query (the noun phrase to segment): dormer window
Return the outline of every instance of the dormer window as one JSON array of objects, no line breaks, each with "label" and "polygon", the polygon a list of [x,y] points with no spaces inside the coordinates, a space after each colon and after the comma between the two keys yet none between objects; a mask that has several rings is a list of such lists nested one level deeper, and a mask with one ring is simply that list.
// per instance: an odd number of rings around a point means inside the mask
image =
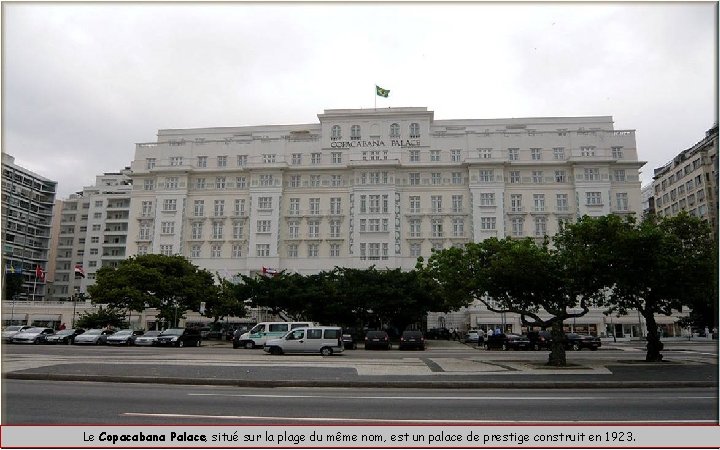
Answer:
[{"label": "dormer window", "polygon": [[339,125],[334,125],[331,129],[331,140],[337,140],[341,139],[341,129]]},{"label": "dormer window", "polygon": [[392,123],[390,127],[390,137],[396,137],[394,138],[400,137],[400,128],[399,124],[395,123]]},{"label": "dormer window", "polygon": [[410,126],[410,138],[419,138],[420,136],[420,128],[418,123],[412,123]]},{"label": "dormer window", "polygon": [[351,130],[351,135],[350,139],[353,140],[360,140],[361,136],[361,132],[360,127],[359,125],[352,125]]}]

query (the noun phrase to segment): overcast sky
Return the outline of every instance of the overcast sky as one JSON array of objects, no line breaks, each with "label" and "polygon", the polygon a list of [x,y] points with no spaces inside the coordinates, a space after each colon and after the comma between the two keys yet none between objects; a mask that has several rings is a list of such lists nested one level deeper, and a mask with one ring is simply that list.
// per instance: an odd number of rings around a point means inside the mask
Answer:
[{"label": "overcast sky", "polygon": [[375,83],[391,91],[388,99],[377,98],[378,107],[427,107],[439,119],[473,119],[519,117],[612,115],[617,129],[635,129],[640,160],[649,162],[643,169],[643,185],[650,183],[653,170],[701,139],[716,121],[717,77],[717,3],[398,3],[386,4],[252,3],[2,3],[2,150],[16,158],[16,163],[57,182],[59,199],[94,183],[96,174],[119,171],[133,160],[135,143],[155,141],[157,129],[276,124],[318,123],[317,114],[331,108],[373,108]]}]

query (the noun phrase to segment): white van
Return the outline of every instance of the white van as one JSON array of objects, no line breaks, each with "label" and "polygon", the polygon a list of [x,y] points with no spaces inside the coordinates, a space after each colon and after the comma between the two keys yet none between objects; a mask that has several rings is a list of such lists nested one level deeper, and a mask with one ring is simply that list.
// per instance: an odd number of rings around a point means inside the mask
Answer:
[{"label": "white van", "polygon": [[312,326],[314,327],[300,328],[290,331],[281,338],[266,341],[263,348],[265,352],[272,354],[295,353],[319,353],[324,356],[329,356],[335,353],[341,353],[344,349],[342,341],[342,329],[338,327]]},{"label": "white van", "polygon": [[256,325],[249,331],[238,336],[233,336],[233,348],[237,349],[240,347],[251,349],[259,346],[263,346],[268,339],[274,339],[284,336],[287,332],[298,328],[315,326],[314,322],[261,322]]}]

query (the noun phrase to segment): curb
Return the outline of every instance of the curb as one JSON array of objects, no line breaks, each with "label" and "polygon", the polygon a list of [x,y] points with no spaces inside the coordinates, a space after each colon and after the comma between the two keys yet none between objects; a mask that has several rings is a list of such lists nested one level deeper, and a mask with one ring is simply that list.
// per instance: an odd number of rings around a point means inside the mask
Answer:
[{"label": "curb", "polygon": [[385,388],[432,389],[436,388],[453,389],[592,389],[625,388],[659,389],[674,388],[694,388],[717,387],[717,383],[710,381],[692,381],[688,380],[666,381],[541,381],[534,382],[524,381],[511,382],[503,381],[404,381],[326,380],[255,380],[209,379],[169,377],[153,377],[131,376],[53,374],[7,373],[2,378],[17,380],[72,381],[155,384],[182,385],[203,385],[270,388],[281,387],[315,387],[370,388]]}]

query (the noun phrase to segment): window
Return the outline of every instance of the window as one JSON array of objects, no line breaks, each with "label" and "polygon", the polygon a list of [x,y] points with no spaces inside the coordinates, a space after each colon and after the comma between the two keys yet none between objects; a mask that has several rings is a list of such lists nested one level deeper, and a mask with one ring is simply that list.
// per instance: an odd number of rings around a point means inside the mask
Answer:
[{"label": "window", "polygon": [[464,235],[464,219],[460,218],[455,218],[452,220],[453,228],[453,236],[456,237],[463,237]]},{"label": "window", "polygon": [[519,148],[508,148],[508,159],[511,161],[515,161],[519,160]]},{"label": "window", "polygon": [[480,206],[495,206],[495,194],[493,193],[480,193]]},{"label": "window", "polygon": [[585,168],[584,171],[584,180],[587,181],[599,181],[600,177],[599,173],[599,169],[595,168]]},{"label": "window", "polygon": [[239,188],[246,188],[247,186],[247,180],[245,176],[238,176],[240,177],[236,177],[236,187]]},{"label": "window", "polygon": [[237,216],[243,215],[245,212],[245,199],[235,199],[234,202],[234,215]]},{"label": "window", "polygon": [[541,237],[547,235],[547,218],[543,216],[539,216],[541,217],[536,217],[534,218],[535,230],[535,236],[537,237]]},{"label": "window", "polygon": [[163,202],[163,211],[168,212],[176,211],[177,209],[177,200],[175,199],[165,199]]},{"label": "window", "polygon": [[197,167],[201,168],[205,168],[207,167],[208,157],[206,156],[198,156],[197,161]]},{"label": "window", "polygon": [[218,156],[217,159],[217,167],[227,167],[227,156],[223,156],[225,155],[221,156]]},{"label": "window", "polygon": [[341,198],[339,197],[331,197],[330,200],[330,214],[337,215],[341,214]]},{"label": "window", "polygon": [[232,231],[233,235],[233,239],[242,239],[244,234],[244,221],[234,221],[232,225],[233,227]]},{"label": "window", "polygon": [[100,231],[101,229],[101,225],[99,224],[93,224],[92,227],[92,231]]},{"label": "window", "polygon": [[191,246],[191,255],[190,253],[191,258],[199,258],[201,254],[201,246],[196,244]]},{"label": "window", "polygon": [[564,170],[555,170],[555,182],[558,183],[566,183],[567,181],[566,171]]},{"label": "window", "polygon": [[212,227],[212,239],[218,240],[219,239],[223,239],[224,230],[224,226],[222,222],[213,222]]},{"label": "window", "polygon": [[409,153],[410,162],[419,162],[420,160],[420,151],[418,150],[410,150]]},{"label": "window", "polygon": [[320,213],[320,198],[310,198],[309,200],[309,204],[310,214],[315,215],[319,215]]},{"label": "window", "polygon": [[318,258],[319,256],[319,244],[308,244],[308,257],[311,258]]},{"label": "window", "polygon": [[390,127],[390,137],[400,137],[400,128],[399,124],[396,123],[392,123]]},{"label": "window", "polygon": [[586,192],[586,205],[591,206],[593,206],[602,205],[602,201],[601,192]]},{"label": "window", "polygon": [[338,187],[343,186],[343,182],[342,175],[331,175],[331,186],[334,187]]},{"label": "window", "polygon": [[595,156],[595,147],[593,146],[581,146],[580,148],[581,152],[581,156],[586,157],[591,157]]},{"label": "window", "polygon": [[301,185],[301,175],[291,175],[290,180],[289,186],[293,188],[299,188]]},{"label": "window", "polygon": [[99,238],[98,236],[95,236],[91,237],[91,243],[99,243]]},{"label": "window", "polygon": [[341,234],[341,228],[340,221],[338,220],[330,220],[329,224],[330,228],[330,237],[333,238],[339,238]]},{"label": "window", "polygon": [[308,223],[308,237],[311,238],[317,238],[319,237],[320,229],[320,222],[316,220],[310,220]]},{"label": "window", "polygon": [[495,230],[496,228],[496,218],[494,217],[482,217],[480,222],[481,230]]},{"label": "window", "polygon": [[523,236],[524,232],[524,219],[520,217],[516,217],[512,219],[511,220],[511,232],[512,236],[516,237],[520,237]]},{"label": "window", "polygon": [[454,162],[461,162],[461,150],[457,149],[452,149],[451,152],[451,161]]},{"label": "window", "polygon": [[543,183],[543,171],[532,170],[532,182],[536,184],[539,184]]},{"label": "window", "polygon": [[416,238],[421,236],[421,223],[420,219],[410,219],[408,223],[409,223],[409,233],[410,237],[412,237]]},{"label": "window", "polygon": [[316,165],[321,163],[321,153],[311,153],[311,164],[312,164]]},{"label": "window", "polygon": [[141,215],[144,216],[148,216],[152,215],[152,201],[143,201],[142,204],[141,211]]},{"label": "window", "polygon": [[360,140],[361,138],[361,130],[359,125],[352,125],[351,128],[351,135],[350,139],[353,140]]},{"label": "window", "polygon": [[153,169],[156,165],[156,158],[146,158],[146,169],[151,170],[149,169]]},{"label": "window", "polygon": [[240,244],[233,244],[232,247],[232,258],[241,258],[242,256],[242,245]]},{"label": "window", "polygon": [[436,185],[440,185],[442,180],[441,179],[441,173],[437,172],[433,172],[432,174],[431,172],[431,184]]},{"label": "window", "polygon": [[430,153],[430,161],[437,162],[441,161],[440,160],[440,150],[431,150]]},{"label": "window", "polygon": [[259,176],[261,186],[273,186],[274,182],[273,175],[269,174],[265,174]]},{"label": "window", "polygon": [[216,217],[220,217],[224,216],[224,207],[225,203],[224,200],[215,200],[214,203],[214,216]]},{"label": "window", "polygon": [[270,233],[271,231],[271,221],[269,220],[258,220],[257,223],[257,233]]},{"label": "window", "polygon": [[293,220],[292,220],[288,222],[288,233],[289,237],[294,239],[299,237],[299,221]]},{"label": "window", "polygon": [[298,153],[293,153],[291,157],[291,164],[294,165],[301,165],[302,163],[302,154]]},{"label": "window", "polygon": [[330,244],[330,257],[340,257],[340,244],[338,244],[332,243],[334,244]]},{"label": "window", "polygon": [[452,184],[459,185],[459,184],[463,184],[463,177],[461,172],[452,172],[451,176],[452,182]]},{"label": "window", "polygon": [[225,189],[226,185],[226,177],[216,177],[215,184],[215,188],[218,189]]},{"label": "window", "polygon": [[341,164],[342,162],[342,153],[340,152],[333,152],[331,153],[332,163],[335,164]]},{"label": "window", "polygon": [[259,257],[269,257],[270,255],[270,244],[256,244],[256,256]]},{"label": "window", "polygon": [[618,169],[614,170],[614,179],[615,181],[624,182],[626,181],[626,173],[624,169]]},{"label": "window", "polygon": [[491,169],[483,169],[478,171],[479,177],[479,181],[482,182],[490,182],[494,181],[494,171]]},{"label": "window", "polygon": [[556,201],[557,211],[560,212],[566,212],[569,210],[568,195],[569,194],[556,194]]},{"label": "window", "polygon": [[272,197],[259,197],[258,200],[258,209],[264,210],[268,210],[272,209]]},{"label": "window", "polygon": [[510,183],[519,183],[521,182],[520,171],[510,171],[509,174]]},{"label": "window", "polygon": [[441,213],[442,211],[442,196],[431,196],[431,204],[432,212],[435,213]]},{"label": "window", "polygon": [[290,258],[297,258],[298,256],[298,244],[288,244],[287,249],[287,256]]},{"label": "window", "polygon": [[150,224],[146,223],[142,223],[140,226],[139,231],[139,239],[142,240],[149,240],[150,238]]},{"label": "window", "polygon": [[162,223],[161,221],[161,234],[173,234],[174,232],[174,222],[167,221],[163,221]]},{"label": "window", "polygon": [[139,245],[138,248],[138,255],[144,255],[148,254],[148,246],[146,245]]},{"label": "window", "polygon": [[628,194],[626,193],[616,193],[616,207],[618,211],[627,211],[629,208],[628,198]]},{"label": "window", "polygon": [[171,244],[167,244],[165,245],[160,245],[160,253],[165,256],[171,256],[174,254],[173,249],[173,245]]},{"label": "window", "polygon": [[433,238],[439,238],[443,237],[443,223],[442,219],[432,219],[431,222],[431,234]]},{"label": "window", "polygon": [[166,180],[166,187],[169,189],[177,189],[179,181],[178,177],[167,177]]},{"label": "window", "polygon": [[320,187],[321,185],[321,179],[320,175],[311,175],[310,178],[310,186],[313,187]]},{"label": "window", "polygon": [[618,146],[614,146],[613,148],[612,146],[612,157],[615,159],[622,159],[623,157],[623,147]]},{"label": "window", "polygon": [[420,185],[420,173],[409,173],[409,177],[410,185]]},{"label": "window", "polygon": [[206,179],[204,178],[197,178],[195,181],[195,188],[199,190],[202,190],[206,188]]},{"label": "window", "polygon": [[292,215],[298,215],[300,212],[300,199],[298,198],[290,198],[289,205],[289,214]]},{"label": "window", "polygon": [[531,159],[534,160],[541,160],[542,158],[542,149],[540,148],[531,148]]},{"label": "window", "polygon": [[521,212],[523,211],[522,204],[522,194],[511,194],[511,212]]},{"label": "window", "polygon": [[248,155],[238,155],[237,158],[237,163],[238,167],[246,167],[248,164]]},{"label": "window", "polygon": [[534,207],[534,211],[539,212],[544,212],[545,210],[545,195],[543,194],[533,194]]},{"label": "window", "polygon": [[453,213],[462,213],[463,209],[463,196],[461,195],[453,195],[452,198],[452,209]]},{"label": "window", "polygon": [[338,125],[334,125],[331,129],[331,140],[337,140],[341,139],[341,127]]},{"label": "window", "polygon": [[420,211],[420,197],[418,196],[411,196],[409,197],[410,209],[410,213],[419,213]]},{"label": "window", "polygon": [[410,253],[412,257],[417,257],[421,256],[421,244],[415,243],[414,243],[410,245]]},{"label": "window", "polygon": [[564,147],[557,147],[553,148],[553,159],[556,160],[564,160],[565,158],[565,151]]},{"label": "window", "polygon": [[420,136],[420,128],[418,123],[411,123],[410,126],[410,138],[419,138]]},{"label": "window", "polygon": [[146,190],[154,190],[154,180],[152,179],[145,179],[144,182],[143,189]]}]

